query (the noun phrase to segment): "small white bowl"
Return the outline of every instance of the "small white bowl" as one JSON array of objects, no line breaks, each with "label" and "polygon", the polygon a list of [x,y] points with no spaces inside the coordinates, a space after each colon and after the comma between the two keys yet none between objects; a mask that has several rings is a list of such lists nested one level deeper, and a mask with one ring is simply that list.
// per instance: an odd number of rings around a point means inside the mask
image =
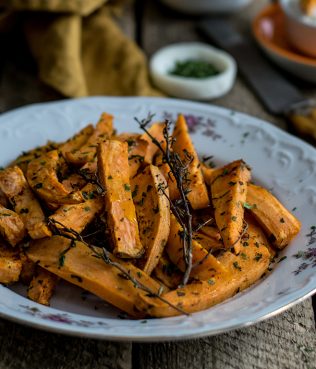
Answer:
[{"label": "small white bowl", "polygon": [[207,13],[232,13],[249,4],[253,0],[160,0],[164,3],[175,10],[185,13],[195,15],[199,15]]},{"label": "small white bowl", "polygon": [[281,0],[281,6],[284,12],[286,20],[286,27],[288,38],[292,45],[300,51],[306,54],[311,56],[316,57],[316,19],[313,19],[302,12],[299,6],[299,0]]},{"label": "small white bowl", "polygon": [[[166,93],[172,96],[186,99],[201,100],[210,100],[221,96],[225,94],[232,88],[236,75],[236,62],[230,55],[223,51],[217,49],[206,44],[197,43],[183,43],[173,44],[157,51],[152,57],[150,61],[150,71],[153,82],[159,88]],[[185,61],[189,59],[202,60],[211,63],[221,72],[217,75],[205,78],[192,78],[170,75],[170,72],[178,61]]]}]

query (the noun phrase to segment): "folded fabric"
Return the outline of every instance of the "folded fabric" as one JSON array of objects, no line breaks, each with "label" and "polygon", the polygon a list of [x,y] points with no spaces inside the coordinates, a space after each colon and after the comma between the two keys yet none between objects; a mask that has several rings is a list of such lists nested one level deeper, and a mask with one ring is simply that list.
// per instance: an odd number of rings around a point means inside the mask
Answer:
[{"label": "folded fabric", "polygon": [[64,95],[70,97],[77,97],[91,95],[160,95],[160,93],[151,86],[148,76],[146,57],[134,42],[125,36],[112,18],[109,6],[105,0],[0,0],[0,4],[8,10],[22,12],[22,19],[25,36],[31,51],[37,63],[40,77],[42,81],[53,87]]}]

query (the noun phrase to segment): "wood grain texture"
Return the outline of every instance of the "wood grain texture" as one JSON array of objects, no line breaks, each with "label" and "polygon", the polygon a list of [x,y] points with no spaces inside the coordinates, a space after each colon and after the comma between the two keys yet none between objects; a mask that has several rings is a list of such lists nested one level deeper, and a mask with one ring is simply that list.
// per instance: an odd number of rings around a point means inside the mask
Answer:
[{"label": "wood grain texture", "polygon": [[138,344],[133,346],[133,362],[138,364],[137,369],[202,369],[206,368],[219,369],[309,369],[315,368],[316,356],[316,334],[315,325],[310,298],[303,303],[298,305],[277,317],[250,327],[211,337],[195,340],[173,343]]},{"label": "wood grain texture", "polygon": [[127,343],[114,343],[81,338],[77,338],[44,332],[2,320],[0,320],[0,369],[82,369],[131,369],[131,344]]}]

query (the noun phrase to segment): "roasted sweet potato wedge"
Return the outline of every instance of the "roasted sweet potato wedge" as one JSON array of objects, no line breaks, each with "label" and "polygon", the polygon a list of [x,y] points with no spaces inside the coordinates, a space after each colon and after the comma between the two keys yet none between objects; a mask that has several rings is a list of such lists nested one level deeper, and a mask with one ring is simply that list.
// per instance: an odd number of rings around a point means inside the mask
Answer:
[{"label": "roasted sweet potato wedge", "polygon": [[66,157],[66,153],[71,152],[69,153],[74,153],[82,147],[88,140],[94,131],[94,128],[92,124],[89,124],[68,140],[59,146],[59,150],[62,154],[65,159]]},{"label": "roasted sweet potato wedge", "polygon": [[13,211],[10,210],[0,205],[0,233],[5,240],[8,241],[11,246],[15,246],[17,244],[22,241],[26,233],[25,227],[23,222],[19,215]]},{"label": "roasted sweet potato wedge", "polygon": [[264,230],[270,242],[279,249],[284,248],[297,234],[300,230],[301,225],[297,218],[292,214],[281,204],[277,198],[264,188],[252,184],[248,184],[247,199],[247,203],[250,205],[249,210]]},{"label": "roasted sweet potato wedge", "polygon": [[244,203],[246,202],[247,190],[247,184],[250,180],[251,174],[249,169],[243,160],[238,160],[214,171],[210,181],[211,191],[216,223],[220,231],[223,241],[223,242],[227,249],[233,248],[237,254],[240,250],[240,239],[243,231],[244,207]]},{"label": "roasted sweet potato wedge", "polygon": [[171,289],[175,289],[181,284],[183,277],[183,273],[178,269],[176,265],[172,263],[167,254],[163,254],[160,258],[158,262],[158,263],[153,271],[153,275],[160,281],[169,288]]},{"label": "roasted sweet potato wedge", "polygon": [[[162,295],[171,304],[180,308],[187,313],[191,313],[206,309],[225,300],[254,283],[264,274],[268,267],[270,260],[270,254],[266,247],[262,246],[257,247],[252,239],[247,247],[242,247],[241,253],[237,256],[229,251],[226,251],[219,260],[229,271],[229,277],[221,276],[217,275],[205,281],[197,281]],[[154,317],[168,317],[181,314],[177,310],[154,297],[143,295],[139,295],[137,305],[144,313]]]},{"label": "roasted sweet potato wedge", "polygon": [[79,233],[81,233],[88,224],[93,220],[95,216],[101,212],[104,206],[104,202],[102,198],[99,194],[96,185],[89,183],[82,190],[82,194],[85,200],[84,202],[79,204],[63,205],[53,214],[48,218],[52,221],[58,222],[55,224],[57,228],[61,227],[60,223],[65,227],[73,230]]},{"label": "roasted sweet potato wedge", "polygon": [[144,250],[140,240],[139,232],[135,208],[132,198],[131,188],[129,174],[128,151],[127,143],[123,143],[115,140],[109,140],[100,144],[98,150],[98,170],[100,180],[106,192],[104,198],[108,224],[111,234],[115,254],[125,258],[137,258],[143,256]]},{"label": "roasted sweet potato wedge", "polygon": [[[138,266],[150,275],[152,271],[156,266],[166,244],[168,239],[170,228],[170,212],[169,201],[165,195],[159,190],[160,186],[167,187],[166,181],[158,168],[153,165],[149,165],[131,181],[132,195],[135,206],[140,236],[140,240],[145,250],[145,255]],[[166,193],[168,196],[168,189],[166,188]]]},{"label": "roasted sweet potato wedge", "polygon": [[148,142],[142,138],[142,136],[138,134],[129,134],[123,133],[115,137],[115,140],[122,142],[126,142],[128,146],[128,157],[130,169],[130,178],[133,178],[137,173],[142,164],[144,163],[147,150]]},{"label": "roasted sweet potato wedge", "polygon": [[9,165],[11,166],[15,166],[17,165],[22,170],[24,174],[26,174],[27,168],[29,163],[33,160],[50,151],[58,149],[59,145],[60,144],[50,141],[48,141],[46,145],[40,146],[36,148],[23,153],[14,161]]},{"label": "roasted sweet potato wedge", "polygon": [[45,216],[39,203],[30,188],[26,180],[22,171],[17,165],[13,167],[10,167],[0,172],[0,187],[11,203],[15,212],[19,214],[24,224],[27,231],[31,238],[36,239],[50,236],[51,232],[48,227],[45,220]]},{"label": "roasted sweet potato wedge", "polygon": [[66,160],[67,162],[77,166],[83,166],[85,163],[93,161],[96,157],[98,144],[108,139],[112,136],[113,132],[113,116],[107,113],[103,113],[100,118],[93,132],[84,145],[80,149],[71,151],[65,153]]},{"label": "roasted sweet potato wedge", "polygon": [[[147,163],[153,163],[153,160],[155,155],[158,151],[159,150],[157,145],[155,144],[147,133],[143,133],[141,136],[141,139],[147,141],[148,143],[144,160]],[[158,123],[153,123],[148,129],[149,134],[156,139],[158,143],[163,143],[164,139],[163,132],[165,125],[166,124],[162,123],[156,122]]]},{"label": "roasted sweet potato wedge", "polygon": [[0,283],[7,284],[13,283],[18,281],[22,268],[22,263],[20,259],[18,250],[13,249],[2,243],[0,245]]},{"label": "roasted sweet potato wedge", "polygon": [[49,306],[51,297],[52,297],[58,281],[58,277],[54,274],[49,272],[49,271],[44,269],[39,266],[36,266],[36,270],[27,291],[27,297],[32,300],[43,305]]},{"label": "roasted sweet potato wedge", "polygon": [[[192,270],[190,276],[202,280],[208,279],[217,274],[224,274],[227,272],[226,268],[221,265],[218,261],[212,254],[207,252],[197,241],[193,239],[192,244],[192,265],[197,264]],[[171,215],[170,222],[170,232],[166,248],[166,251],[171,261],[184,273],[186,266],[184,259],[183,250],[183,231],[180,225],[176,219],[173,215]]]},{"label": "roasted sweet potato wedge", "polygon": [[190,163],[188,168],[189,174],[189,181],[190,179],[189,187],[191,191],[188,195],[188,199],[193,209],[199,209],[206,208],[209,204],[209,198],[207,190],[202,173],[198,156],[196,152],[189,133],[186,121],[183,115],[180,114],[175,125],[173,135],[174,142],[172,146],[173,151],[179,155],[181,159],[185,161],[186,153],[188,153],[192,159],[191,163]]},{"label": "roasted sweet potato wedge", "polygon": [[[33,241],[31,246],[27,252],[28,257],[39,265],[62,278],[91,292],[122,310],[133,316],[140,317],[144,315],[137,311],[135,304],[138,293],[145,295],[147,293],[134,286],[133,282],[125,278],[121,271],[111,265],[106,264],[102,259],[94,257],[93,251],[81,242],[76,242],[74,247],[70,247],[70,240],[60,236],[52,236],[54,237],[36,241]],[[111,255],[111,260],[119,263],[137,280],[146,286],[155,293],[159,293],[160,285],[141,270],[137,268],[132,264],[118,259]],[[70,250],[65,253],[66,248]]]},{"label": "roasted sweet potato wedge", "polygon": [[57,150],[54,150],[42,155],[38,158],[33,160],[29,163],[26,176],[29,184],[36,193],[40,197],[48,203],[67,204],[73,204],[82,202],[84,200],[80,191],[70,191],[66,189],[58,179],[57,173],[59,165],[59,155]]}]

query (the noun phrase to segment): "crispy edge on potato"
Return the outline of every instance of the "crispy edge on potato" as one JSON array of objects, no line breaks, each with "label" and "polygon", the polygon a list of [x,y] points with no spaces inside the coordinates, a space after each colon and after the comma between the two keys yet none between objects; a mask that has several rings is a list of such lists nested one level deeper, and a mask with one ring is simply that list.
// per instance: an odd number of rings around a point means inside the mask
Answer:
[{"label": "crispy edge on potato", "polygon": [[13,247],[17,245],[18,243],[22,241],[25,235],[26,231],[24,224],[21,218],[18,214],[13,211],[6,208],[0,205],[0,233],[5,240]]},{"label": "crispy edge on potato", "polygon": [[[226,251],[219,260],[230,272],[228,277],[216,276],[205,281],[196,281],[181,288],[163,294],[162,297],[172,304],[182,309],[188,313],[192,313],[203,310],[220,303],[256,282],[266,271],[269,265],[270,259],[270,254],[267,248],[263,246],[258,247],[254,245],[254,240],[251,240],[248,247],[243,247],[242,252],[237,256],[229,251]],[[154,297],[146,295],[139,295],[137,305],[144,313],[154,317],[167,317],[179,315],[180,313],[170,306]]]},{"label": "crispy edge on potato", "polygon": [[131,181],[132,196],[135,206],[141,242],[145,250],[145,256],[140,260],[139,267],[150,275],[157,264],[163,251],[168,239],[170,228],[170,211],[169,200],[160,189],[162,185],[167,196],[169,194],[166,181],[164,177],[156,166],[149,165]]},{"label": "crispy edge on potato", "polygon": [[65,153],[66,160],[67,162],[77,166],[82,166],[88,162],[92,162],[95,158],[97,154],[97,148],[99,143],[104,141],[108,139],[112,136],[113,132],[113,116],[107,113],[102,113],[100,118],[93,132],[86,142],[82,147],[77,150],[70,151]]},{"label": "crispy edge on potato", "polygon": [[190,136],[187,124],[184,116],[180,114],[175,125],[172,137],[173,137],[174,141],[172,145],[172,150],[179,155],[181,159],[185,161],[187,153],[191,156],[192,160],[188,167],[189,174],[188,178],[190,182],[189,181],[189,186],[190,192],[187,196],[190,203],[193,209],[199,209],[206,208],[210,203],[206,185],[205,184],[200,165],[199,159]]},{"label": "crispy edge on potato", "polygon": [[220,231],[224,244],[227,249],[233,248],[237,254],[240,250],[240,241],[244,226],[244,205],[246,201],[247,191],[247,183],[249,182],[251,174],[247,166],[243,160],[237,160],[221,168],[215,170],[210,180],[211,193],[216,223]]},{"label": "crispy edge on potato", "polygon": [[[191,278],[195,278],[203,280],[208,279],[213,276],[217,274],[225,274],[227,271],[215,257],[201,246],[197,241],[193,239],[192,242],[192,264],[196,266],[193,267],[190,275]],[[184,259],[183,250],[183,231],[180,225],[174,216],[175,215],[171,215],[170,220],[170,231],[168,240],[166,248],[166,251],[171,261],[184,273],[186,266]]]},{"label": "crispy edge on potato", "polygon": [[[146,295],[147,293],[135,287],[132,281],[126,279],[120,270],[113,266],[105,263],[101,258],[95,258],[92,250],[83,243],[76,241],[74,247],[70,247],[71,240],[65,238],[60,236],[53,236],[53,237],[36,241],[32,241],[30,248],[27,250],[27,254],[30,259],[46,269],[71,283],[81,287],[91,292],[122,310],[133,316],[142,317],[143,313],[139,313],[135,304],[138,293]],[[129,272],[131,276],[157,294],[160,289],[159,283],[154,280],[141,270],[136,267],[131,263],[118,259],[114,256],[110,255],[111,260],[120,264]],[[60,258],[67,248],[69,251],[64,254],[63,265],[60,264]]]},{"label": "crispy edge on potato", "polygon": [[19,214],[24,224],[27,231],[31,238],[36,239],[51,236],[51,232],[48,227],[45,220],[45,216],[39,203],[29,186],[22,171],[17,165],[13,167],[10,167],[0,172],[0,187],[11,203],[15,212]]},{"label": "crispy edge on potato", "polygon": [[114,246],[114,254],[124,258],[138,258],[142,256],[144,252],[140,239],[135,207],[132,198],[131,188],[129,174],[128,151],[127,143],[123,143],[115,140],[109,140],[100,144],[98,150],[98,168],[99,178],[105,190],[105,194],[104,198],[107,217],[107,222],[110,230],[112,242]]},{"label": "crispy edge on potato", "polygon": [[298,219],[285,208],[276,197],[272,195],[269,191],[259,186],[252,184],[248,184],[247,198],[247,202],[250,206],[249,212],[253,215],[265,232],[270,242],[279,249],[283,249],[297,234],[300,231],[301,225]]},{"label": "crispy edge on potato", "polygon": [[31,281],[27,291],[27,297],[32,300],[43,305],[50,306],[50,301],[52,297],[58,281],[58,277],[47,270],[44,269],[37,265],[36,266],[35,273]]},{"label": "crispy edge on potato", "polygon": [[33,160],[29,163],[26,176],[29,184],[38,196],[48,203],[66,204],[79,203],[84,201],[80,191],[68,191],[59,180],[57,174],[59,163],[59,155],[57,150],[53,150]]},{"label": "crispy edge on potato", "polygon": [[65,227],[73,230],[79,233],[81,233],[88,224],[93,220],[95,216],[101,212],[104,206],[104,202],[102,198],[99,194],[96,185],[89,183],[82,190],[82,194],[85,200],[83,203],[77,204],[64,205],[59,208],[56,212],[49,217],[49,219],[55,221],[55,225],[58,229],[61,227],[60,223]]}]

